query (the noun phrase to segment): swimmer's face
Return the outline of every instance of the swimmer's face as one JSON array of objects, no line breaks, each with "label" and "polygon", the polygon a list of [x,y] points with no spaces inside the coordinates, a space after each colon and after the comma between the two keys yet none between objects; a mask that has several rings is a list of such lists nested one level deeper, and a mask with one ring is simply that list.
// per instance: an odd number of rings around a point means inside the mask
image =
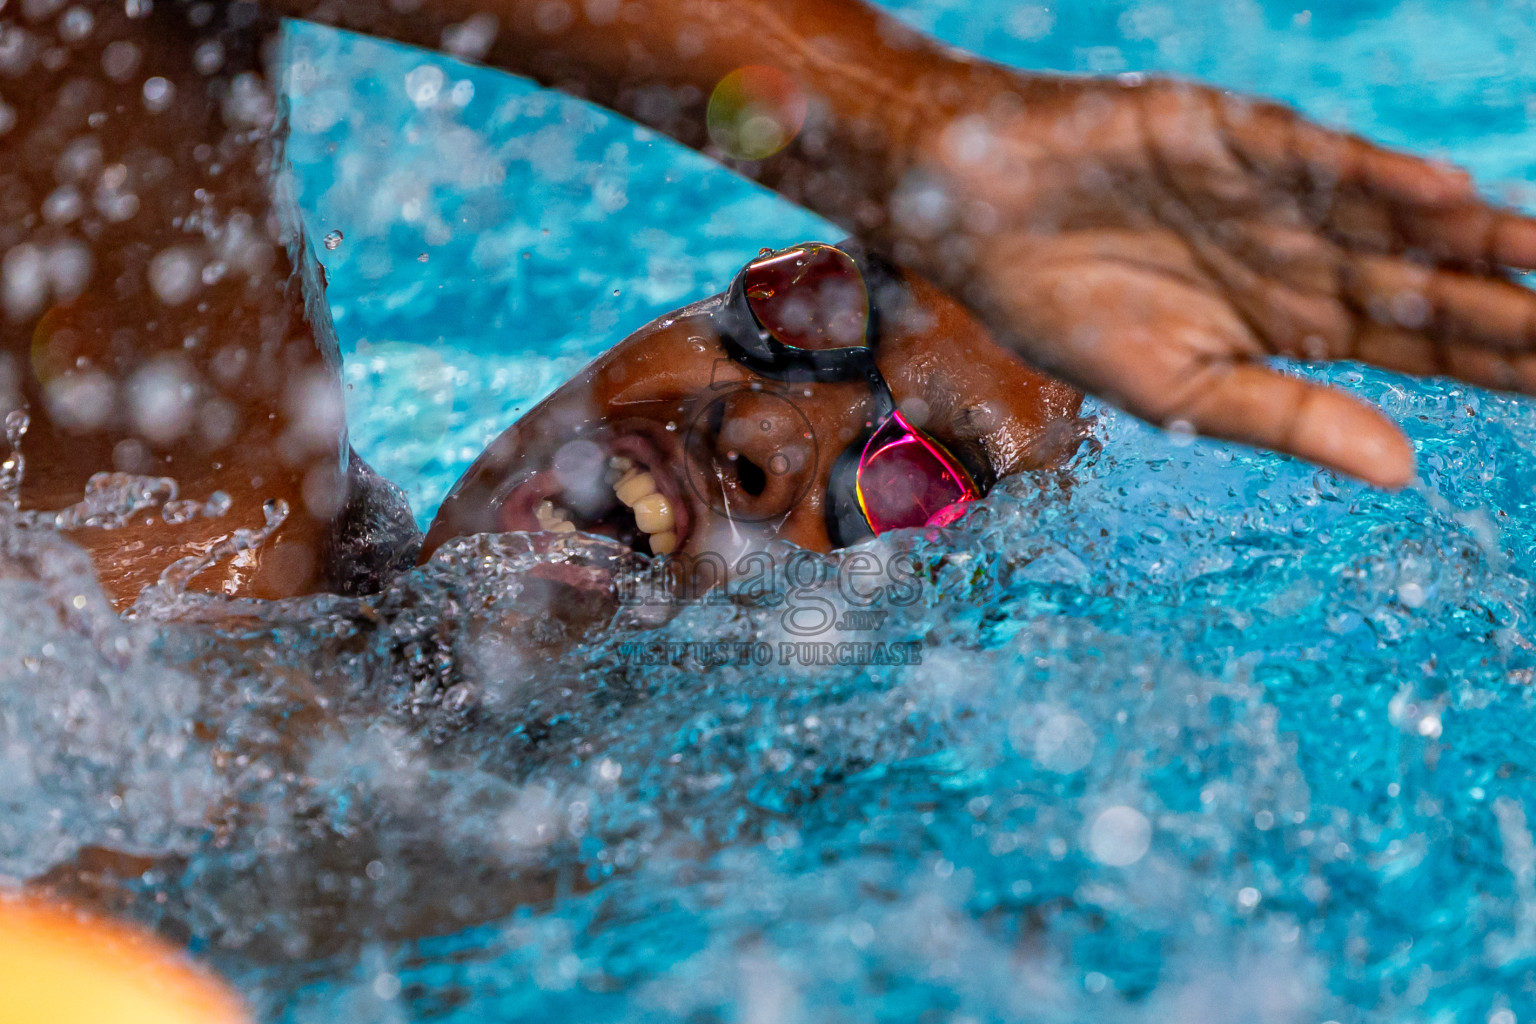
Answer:
[{"label": "swimmer's face", "polygon": [[[826,513],[833,463],[865,431],[875,400],[868,382],[781,382],[758,375],[729,358],[717,335],[719,296],[661,318],[631,335],[530,411],[491,444],[454,487],[429,530],[423,557],[455,536],[487,532],[580,530],[620,540],[640,552],[696,557],[712,551],[732,560],[774,538],[820,552],[833,550]],[[1079,393],[1027,367],[1002,347],[959,305],[926,283],[910,282],[897,310],[884,306],[877,361],[904,416],[936,439],[967,467],[982,490],[1008,474],[1058,464],[1082,438]]]}]

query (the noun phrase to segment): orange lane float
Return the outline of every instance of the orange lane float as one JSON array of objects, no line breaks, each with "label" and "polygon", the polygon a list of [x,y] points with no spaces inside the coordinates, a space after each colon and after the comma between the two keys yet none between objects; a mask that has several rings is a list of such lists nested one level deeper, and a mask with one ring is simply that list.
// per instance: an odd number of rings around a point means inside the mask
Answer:
[{"label": "orange lane float", "polygon": [[52,901],[0,893],[0,1024],[248,1024],[249,1018],[239,998],[225,984],[179,951],[139,928],[86,913]]}]

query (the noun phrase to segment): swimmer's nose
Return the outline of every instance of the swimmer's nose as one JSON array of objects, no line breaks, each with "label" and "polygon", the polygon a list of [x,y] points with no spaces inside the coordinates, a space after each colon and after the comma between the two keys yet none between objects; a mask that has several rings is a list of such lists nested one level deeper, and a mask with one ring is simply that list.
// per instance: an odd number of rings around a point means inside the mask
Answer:
[{"label": "swimmer's nose", "polygon": [[788,515],[801,502],[808,499],[818,460],[815,434],[806,415],[785,396],[773,391],[743,389],[716,398],[696,418],[688,441],[689,475],[695,491],[716,513],[738,522],[771,523]]}]

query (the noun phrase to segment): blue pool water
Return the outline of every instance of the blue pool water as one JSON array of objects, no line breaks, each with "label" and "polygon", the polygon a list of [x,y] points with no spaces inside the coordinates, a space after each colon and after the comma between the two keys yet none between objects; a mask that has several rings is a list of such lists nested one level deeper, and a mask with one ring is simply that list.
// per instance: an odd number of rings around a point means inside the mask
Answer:
[{"label": "blue pool water", "polygon": [[[530,558],[514,539],[465,541],[367,607],[340,599],[215,607],[221,623],[113,617],[75,554],[40,532],[4,535],[11,574],[0,575],[0,874],[31,877],[96,844],[155,858],[124,910],[183,939],[237,982],[268,1021],[1164,1022],[1524,1022],[1536,1019],[1536,520],[1536,407],[1524,400],[1339,366],[1318,373],[1384,406],[1419,446],[1423,485],[1387,496],[1290,461],[1155,431],[1104,408],[1069,475],[1015,479],[941,537],[885,537],[873,550],[922,565],[919,601],[892,607],[878,637],[924,644],[921,665],[870,667],[636,666],[624,645],[690,640],[783,642],[783,608],[707,604],[541,657],[515,625],[530,600]],[[353,440],[373,465],[406,486],[422,519],[484,441],[581,363],[649,317],[718,288],[747,253],[831,229],[643,131],[505,77],[344,35],[298,26],[289,39],[294,178],[313,237],[344,236],[324,257],[345,350]],[[948,0],[899,6],[902,16],[958,44],[1033,69],[1173,71],[1284,97],[1324,120],[1469,163],[1486,189],[1528,203],[1536,172],[1536,5],[1526,2],[1072,4]],[[797,595],[839,606],[835,588]]]}]

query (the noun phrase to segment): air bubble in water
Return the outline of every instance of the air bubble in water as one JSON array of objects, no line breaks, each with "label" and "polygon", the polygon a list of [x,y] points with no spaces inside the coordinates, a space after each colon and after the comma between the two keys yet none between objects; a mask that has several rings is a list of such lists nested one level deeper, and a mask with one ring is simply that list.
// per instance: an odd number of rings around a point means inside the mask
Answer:
[{"label": "air bubble in water", "polygon": [[91,250],[78,241],[66,240],[58,243],[46,253],[45,266],[55,296],[62,300],[72,299],[81,293],[90,276],[92,268]]},{"label": "air bubble in water", "polygon": [[222,66],[225,59],[225,52],[222,44],[217,40],[208,40],[199,44],[194,51],[194,65],[200,74],[207,75],[215,74]]},{"label": "air bubble in water", "polygon": [[19,445],[29,428],[30,424],[30,417],[26,411],[18,409],[7,413],[4,423],[7,440],[13,445]]},{"label": "air bubble in water", "polygon": [[11,452],[0,464],[0,492],[12,508],[20,508],[20,489],[25,469],[25,459],[20,450],[21,442],[30,425],[30,418],[26,410],[16,409],[6,414],[4,421],[4,431]]},{"label": "air bubble in water", "polygon": [[0,261],[0,298],[7,312],[14,318],[19,319],[29,315],[41,308],[47,297],[48,286],[44,256],[37,246],[23,242],[9,250]]},{"label": "air bubble in water", "polygon": [[406,75],[405,82],[406,93],[414,105],[419,109],[424,109],[435,103],[446,81],[446,77],[440,68],[431,65],[420,65]]},{"label": "air bubble in water", "polygon": [[146,80],[142,88],[143,99],[147,109],[156,113],[161,112],[169,108],[175,97],[175,89],[173,84],[167,79],[161,76],[153,76]]},{"label": "air bubble in water", "polygon": [[149,265],[149,281],[159,300],[167,305],[178,305],[188,300],[199,285],[201,271],[201,262],[190,248],[185,246],[172,246],[156,255]]},{"label": "air bubble in water", "polygon": [[495,16],[487,14],[477,14],[458,24],[451,25],[443,30],[441,38],[445,49],[457,57],[467,60],[481,60],[488,54],[497,34],[498,21]]},{"label": "air bubble in water", "polygon": [[138,67],[141,57],[139,48],[131,42],[124,40],[114,40],[103,49],[101,59],[103,70],[109,78],[120,83],[126,82]]},{"label": "air bubble in water", "polygon": [[162,356],[153,360],[135,372],[128,385],[127,394],[131,422],[138,434],[154,443],[168,444],[183,436],[192,425],[198,387],[196,379],[189,366],[177,356]]},{"label": "air bubble in water", "polygon": [[1146,853],[1150,845],[1152,829],[1150,821],[1140,812],[1128,806],[1112,806],[1099,814],[1090,827],[1088,839],[1089,850],[1094,859],[1107,866],[1124,867],[1135,863]]},{"label": "air bubble in water", "polygon": [[83,201],[78,190],[71,185],[63,185],[50,194],[44,201],[42,207],[43,218],[50,224],[66,224],[77,218],[84,209]]},{"label": "air bubble in water", "polygon": [[1052,714],[1042,725],[1034,741],[1035,757],[1043,767],[1061,774],[1071,774],[1084,768],[1091,760],[1096,743],[1093,731],[1075,714]]},{"label": "air bubble in water", "polygon": [[242,72],[233,79],[223,101],[223,115],[227,124],[237,129],[241,127],[263,129],[271,127],[275,111],[275,101],[263,78],[254,72]]},{"label": "air bubble in water", "polygon": [[326,250],[333,251],[339,248],[345,238],[342,231],[338,230],[333,230],[324,236],[323,243]]},{"label": "air bubble in water", "polygon": [[90,33],[94,25],[94,18],[90,11],[78,6],[72,8],[60,19],[59,26],[60,38],[68,42],[77,42],[87,37]]}]

